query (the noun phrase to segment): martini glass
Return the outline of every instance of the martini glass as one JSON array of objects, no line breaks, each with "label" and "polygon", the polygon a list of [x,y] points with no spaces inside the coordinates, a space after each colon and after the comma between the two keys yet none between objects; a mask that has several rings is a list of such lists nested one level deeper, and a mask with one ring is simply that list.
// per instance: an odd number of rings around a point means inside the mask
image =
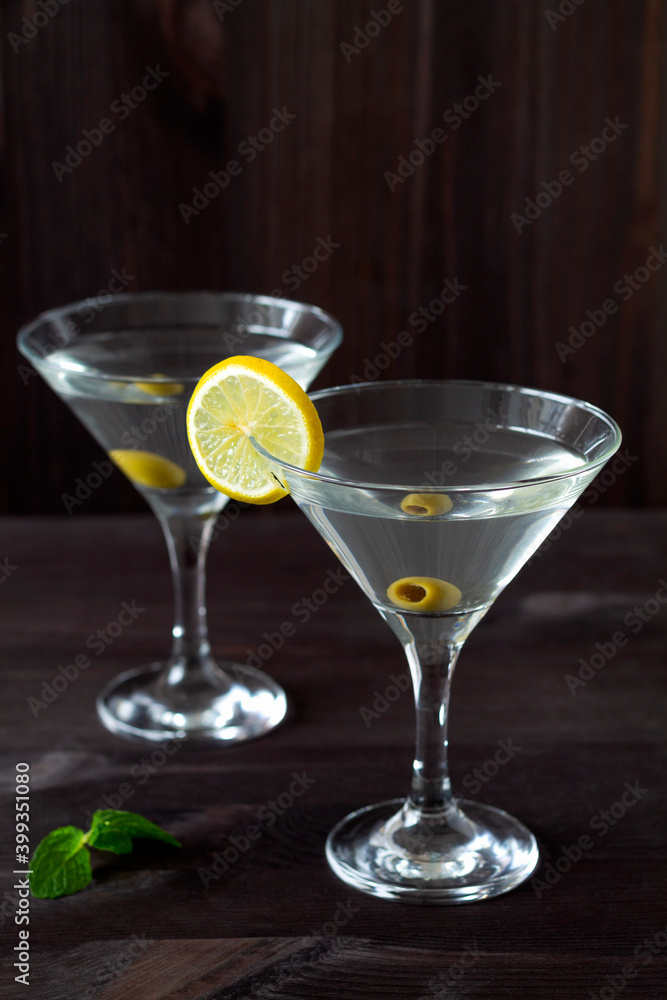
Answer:
[{"label": "martini glass", "polygon": [[417,717],[416,749],[409,797],[368,806],[344,818],[327,837],[327,860],[336,874],[353,887],[382,898],[421,903],[456,903],[493,896],[513,889],[532,873],[539,857],[535,839],[522,823],[498,808],[459,798],[452,793],[447,762],[447,714],[452,673],[462,645],[493,602],[621,443],[618,426],[600,410],[578,400],[517,387],[477,382],[404,381],[359,384],[320,391],[311,397],[320,415],[325,435],[324,459],[318,473],[305,472],[270,455],[256,443],[275,474],[364,591],[405,648],[413,682]]},{"label": "martini glass", "polygon": [[205,597],[205,559],[217,516],[230,499],[212,488],[199,471],[188,447],[185,416],[190,395],[203,372],[229,355],[258,355],[280,365],[306,389],[343,339],[338,321],[315,307],[282,299],[229,293],[194,292],[133,294],[86,300],[44,313],[20,331],[17,345],[55,392],[65,401],[117,465],[121,467],[156,514],[167,540],[175,592],[175,613],[171,658],[121,674],[98,696],[97,709],[103,723],[114,733],[157,741],[174,737],[196,742],[237,742],[262,735],[283,720],[287,706],[285,692],[269,675],[245,665],[214,661],[207,636]]}]

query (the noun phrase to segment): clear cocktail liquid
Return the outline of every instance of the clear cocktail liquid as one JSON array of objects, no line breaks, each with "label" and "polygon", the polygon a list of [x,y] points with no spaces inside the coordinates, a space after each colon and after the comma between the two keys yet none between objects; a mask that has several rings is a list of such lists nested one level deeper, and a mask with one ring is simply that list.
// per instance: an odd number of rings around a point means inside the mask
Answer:
[{"label": "clear cocktail liquid", "polygon": [[[285,370],[306,389],[319,370],[322,361],[312,349],[293,341],[271,334],[233,335],[233,350],[226,346],[225,333],[214,327],[208,336],[199,327],[190,341],[185,331],[162,328],[154,331],[130,330],[123,332],[90,334],[75,340],[68,346],[49,355],[50,366],[43,374],[107,452],[118,449],[147,451],[174,462],[186,472],[186,480],[182,487],[168,491],[139,486],[142,491],[175,494],[200,490],[215,493],[197,467],[188,444],[186,428],[186,411],[194,387],[205,372],[227,356],[246,353],[267,359]],[[148,381],[157,374],[169,380],[163,384]]]},{"label": "clear cocktail liquid", "polygon": [[[463,593],[460,603],[442,616],[451,617],[487,608],[551,531],[574,500],[571,480],[538,481],[543,477],[566,475],[585,465],[584,458],[545,435],[501,427],[485,429],[476,424],[421,422],[411,425],[381,426],[327,434],[324,459],[319,473],[350,481],[351,487],[304,487],[308,492],[295,498],[379,610],[403,614],[388,598],[387,587],[404,577],[433,577],[454,584]],[[411,494],[424,494],[450,509],[429,517],[407,512],[400,507]],[[397,487],[385,490],[373,489],[370,484]]]}]

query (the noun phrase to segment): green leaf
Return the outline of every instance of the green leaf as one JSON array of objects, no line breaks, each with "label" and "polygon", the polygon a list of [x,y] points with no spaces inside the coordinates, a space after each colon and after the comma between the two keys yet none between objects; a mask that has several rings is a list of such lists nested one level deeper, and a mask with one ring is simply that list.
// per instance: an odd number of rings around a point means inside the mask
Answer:
[{"label": "green leaf", "polygon": [[31,893],[38,898],[54,898],[75,893],[91,882],[92,874],[88,846],[117,853],[129,853],[132,849],[132,838],[139,837],[156,839],[178,847],[180,843],[171,835],[152,822],[135,813],[115,810],[99,810],[94,813],[90,831],[86,834],[78,828],[70,826],[58,828],[49,834],[39,843],[31,860],[32,873],[29,877]]},{"label": "green leaf", "polygon": [[158,826],[140,815],[132,812],[108,809],[109,810],[98,810],[94,813],[88,838],[89,846],[119,854],[131,852],[132,848],[132,838],[138,837],[156,839],[177,847],[181,846],[178,840]]},{"label": "green leaf", "polygon": [[75,893],[90,883],[92,876],[89,853],[86,847],[86,837],[83,831],[73,826],[67,826],[56,829],[46,836],[38,845],[31,861],[32,873],[29,877],[31,893],[38,898],[54,898]]}]

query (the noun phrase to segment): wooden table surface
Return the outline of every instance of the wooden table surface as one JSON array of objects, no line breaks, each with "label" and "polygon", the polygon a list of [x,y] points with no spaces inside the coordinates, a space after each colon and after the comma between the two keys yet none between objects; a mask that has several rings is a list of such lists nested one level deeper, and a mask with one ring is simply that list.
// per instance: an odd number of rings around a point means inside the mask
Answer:
[{"label": "wooden table surface", "polygon": [[[287,688],[293,710],[288,721],[267,737],[242,745],[199,750],[183,746],[170,753],[114,737],[101,726],[93,709],[96,692],[119,671],[165,655],[171,622],[171,587],[162,535],[150,515],[6,520],[0,523],[2,719],[2,867],[1,906],[3,997],[158,1000],[232,998],[400,998],[629,1000],[666,997],[667,913],[665,906],[665,659],[667,578],[667,514],[587,510],[518,576],[470,638],[456,671],[451,714],[451,762],[455,787],[501,807],[521,818],[537,835],[542,858],[534,880],[495,900],[450,907],[414,906],[376,900],[349,888],[331,873],[324,858],[325,835],[336,821],[354,808],[407,792],[415,721],[409,694],[361,718],[405,666],[399,644],[352,581],[345,582],[308,620],[294,606],[320,589],[337,560],[298,511],[247,511],[212,544],[208,592],[214,654],[244,660],[286,621],[297,632],[266,660],[266,669]],[[75,896],[30,904],[31,992],[13,983],[16,895],[13,885],[15,764],[30,763],[32,846],[56,825],[86,825],[89,811],[121,803],[165,826],[184,843],[181,851],[142,844],[130,857],[97,856],[94,882]],[[30,707],[63,666],[87,651],[87,638],[116,619],[123,602],[136,602],[137,618],[36,716]],[[244,833],[262,808],[259,838],[245,846]],[[500,740],[515,749],[509,762],[493,767]],[[222,853],[238,858],[216,874],[211,866]],[[306,786],[298,797],[288,793],[296,774]],[[566,676],[591,678],[570,690]],[[575,844],[592,841],[577,861]]]}]

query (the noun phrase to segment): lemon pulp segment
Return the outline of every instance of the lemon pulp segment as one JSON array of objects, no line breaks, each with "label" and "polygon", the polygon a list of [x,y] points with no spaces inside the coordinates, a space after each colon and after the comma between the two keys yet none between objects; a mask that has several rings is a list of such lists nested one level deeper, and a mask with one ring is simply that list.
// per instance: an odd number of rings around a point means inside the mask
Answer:
[{"label": "lemon pulp segment", "polygon": [[227,359],[208,371],[196,386],[188,408],[188,436],[195,460],[205,477],[219,490],[239,500],[261,504],[274,502],[289,492],[275,478],[268,463],[252,443],[252,437],[277,458],[307,471],[316,471],[321,462],[324,442],[320,421],[315,408],[303,389],[280,368],[261,358],[241,356]]}]

